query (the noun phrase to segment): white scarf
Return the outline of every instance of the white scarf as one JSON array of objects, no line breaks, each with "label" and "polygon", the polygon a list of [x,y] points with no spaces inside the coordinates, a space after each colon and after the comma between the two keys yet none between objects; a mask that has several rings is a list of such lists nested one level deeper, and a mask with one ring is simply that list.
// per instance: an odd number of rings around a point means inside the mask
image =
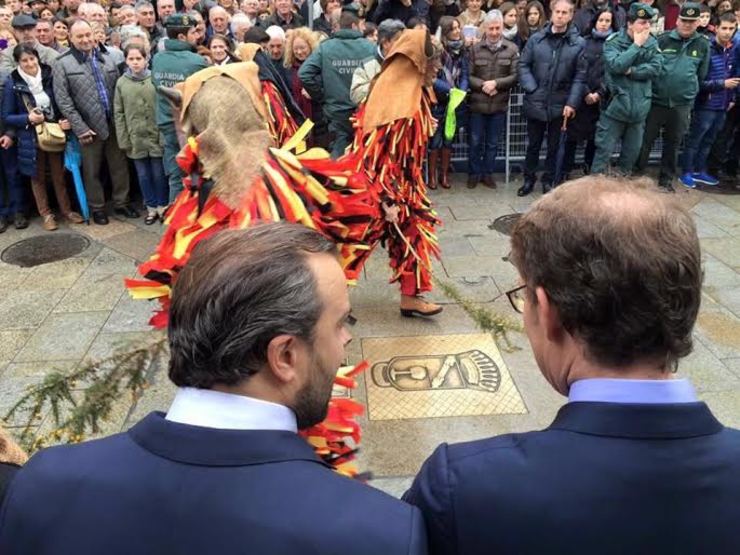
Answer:
[{"label": "white scarf", "polygon": [[515,25],[508,29],[505,28],[503,31],[503,35],[507,40],[512,41],[514,40],[517,35],[518,31],[518,27],[519,26]]},{"label": "white scarf", "polygon": [[51,108],[51,100],[44,90],[42,82],[42,71],[40,66],[35,77],[26,73],[19,67],[17,69],[19,74],[28,86],[30,91],[34,98],[37,107],[45,111]]}]

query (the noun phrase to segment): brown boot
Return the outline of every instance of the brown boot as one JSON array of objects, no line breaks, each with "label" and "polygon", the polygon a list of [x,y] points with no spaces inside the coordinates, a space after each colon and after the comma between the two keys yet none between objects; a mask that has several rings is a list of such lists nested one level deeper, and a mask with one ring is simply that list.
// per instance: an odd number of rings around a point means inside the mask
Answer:
[{"label": "brown boot", "polygon": [[420,296],[401,295],[400,311],[403,317],[424,316],[432,316],[440,313],[443,311],[443,307],[434,303],[430,303]]},{"label": "brown boot", "polygon": [[437,177],[439,154],[439,150],[429,150],[428,161],[428,181],[427,185],[429,189],[433,190],[437,190]]},{"label": "brown boot", "polygon": [[441,176],[440,183],[441,187],[445,189],[449,189],[450,185],[448,180],[448,176],[450,167],[450,163],[452,151],[450,148],[441,148],[441,166],[440,170]]},{"label": "brown boot", "polygon": [[81,224],[85,222],[81,215],[76,212],[72,211],[69,211],[65,216],[65,217],[70,223],[77,224]]},{"label": "brown boot", "polygon": [[497,188],[497,184],[492,174],[486,174],[484,178],[484,182],[485,186],[492,189],[496,189]]},{"label": "brown boot", "polygon": [[58,229],[58,226],[56,222],[53,214],[49,214],[43,217],[43,222],[42,227],[47,231],[54,231]]}]

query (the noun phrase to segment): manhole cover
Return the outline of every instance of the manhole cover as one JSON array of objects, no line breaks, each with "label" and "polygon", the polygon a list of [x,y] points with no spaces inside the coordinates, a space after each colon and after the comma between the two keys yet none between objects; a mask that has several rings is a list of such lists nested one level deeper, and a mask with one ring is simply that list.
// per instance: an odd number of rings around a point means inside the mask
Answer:
[{"label": "manhole cover", "polygon": [[514,226],[522,214],[518,213],[509,214],[496,218],[489,226],[489,228],[495,230],[508,236],[510,236],[512,232]]},{"label": "manhole cover", "polygon": [[36,236],[16,242],[5,249],[0,257],[4,262],[22,267],[31,267],[62,260],[72,257],[84,251],[89,246],[90,241],[82,235],[70,233],[56,233],[47,235]]}]

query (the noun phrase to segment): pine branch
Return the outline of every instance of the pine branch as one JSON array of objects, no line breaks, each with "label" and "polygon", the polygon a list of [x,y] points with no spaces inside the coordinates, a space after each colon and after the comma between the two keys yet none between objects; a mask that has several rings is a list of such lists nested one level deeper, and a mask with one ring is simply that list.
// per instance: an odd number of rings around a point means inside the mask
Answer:
[{"label": "pine branch", "polygon": [[512,343],[509,336],[509,332],[514,331],[521,332],[523,329],[521,323],[510,318],[494,312],[480,304],[476,303],[462,295],[455,286],[448,282],[435,279],[436,283],[447,297],[459,304],[461,308],[465,311],[482,331],[492,334],[497,343],[503,344],[503,349],[508,352],[519,350],[519,347]]},{"label": "pine branch", "polygon": [[[167,348],[166,337],[144,346],[131,349],[118,348],[113,355],[104,359],[87,363],[70,373],[66,373],[56,370],[46,376],[41,383],[31,387],[7,413],[3,419],[5,423],[23,421],[18,439],[26,450],[32,453],[50,443],[77,443],[90,433],[100,433],[100,423],[106,420],[124,393],[130,392],[130,407],[134,406],[150,383],[150,371],[156,360],[162,356]],[[42,422],[42,415],[49,408],[52,426],[49,432],[34,431],[34,427]],[[88,385],[77,390],[78,384]]]}]

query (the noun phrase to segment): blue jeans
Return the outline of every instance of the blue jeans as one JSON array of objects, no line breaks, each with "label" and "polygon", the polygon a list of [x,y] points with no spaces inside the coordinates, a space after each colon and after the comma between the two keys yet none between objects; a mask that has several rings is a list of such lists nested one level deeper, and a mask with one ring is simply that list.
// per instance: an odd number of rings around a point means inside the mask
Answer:
[{"label": "blue jeans", "polygon": [[472,176],[481,176],[493,173],[499,138],[506,123],[506,113],[486,114],[471,112],[469,119],[469,168],[468,173]]},{"label": "blue jeans", "polygon": [[0,183],[0,216],[7,217],[13,217],[16,213],[21,213],[25,214],[27,210],[26,198],[18,169],[18,154],[17,147],[14,146],[8,149],[0,149],[0,154],[2,161],[2,180]]},{"label": "blue jeans", "polygon": [[159,126],[164,139],[164,156],[163,161],[165,173],[167,176],[169,184],[169,202],[165,204],[171,203],[183,189],[183,179],[184,175],[176,161],[176,157],[180,150],[180,147],[175,129],[174,122]]},{"label": "blue jeans", "polygon": [[168,184],[165,176],[162,158],[156,157],[133,160],[137,174],[139,183],[143,196],[145,206],[152,208],[168,206],[169,198]]},{"label": "blue jeans", "polygon": [[682,165],[684,173],[705,172],[710,151],[717,135],[723,127],[727,112],[697,109],[693,115],[683,154],[683,160]]}]

